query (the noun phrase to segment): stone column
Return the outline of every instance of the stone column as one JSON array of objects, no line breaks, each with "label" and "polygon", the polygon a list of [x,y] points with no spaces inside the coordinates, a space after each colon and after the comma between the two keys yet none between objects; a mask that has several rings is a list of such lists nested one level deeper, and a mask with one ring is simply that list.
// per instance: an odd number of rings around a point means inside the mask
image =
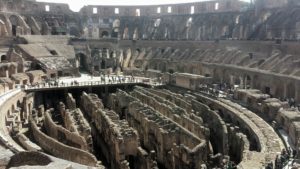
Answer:
[{"label": "stone column", "polygon": [[109,59],[110,58],[109,49],[107,49],[106,52],[106,58]]},{"label": "stone column", "polygon": [[234,76],[232,75],[230,75],[230,85],[235,85],[235,83]]},{"label": "stone column", "polygon": [[9,78],[9,72],[6,68],[5,73],[6,78]]},{"label": "stone column", "polygon": [[38,117],[43,117],[44,115],[44,105],[40,105],[38,108],[37,113],[38,113]]},{"label": "stone column", "polygon": [[240,88],[244,88],[244,78],[241,76],[239,77],[240,81]]},{"label": "stone column", "polygon": [[250,88],[252,89],[255,88],[254,80],[254,76],[251,76]]},{"label": "stone column", "polygon": [[300,103],[300,91],[299,84],[300,86],[299,82],[295,82],[295,99],[296,103]]},{"label": "stone column", "polygon": [[244,87],[242,88],[247,89],[247,87],[248,81],[247,76],[245,76],[243,77],[244,81]]},{"label": "stone column", "polygon": [[286,98],[287,98],[287,83],[284,83],[283,97]]}]

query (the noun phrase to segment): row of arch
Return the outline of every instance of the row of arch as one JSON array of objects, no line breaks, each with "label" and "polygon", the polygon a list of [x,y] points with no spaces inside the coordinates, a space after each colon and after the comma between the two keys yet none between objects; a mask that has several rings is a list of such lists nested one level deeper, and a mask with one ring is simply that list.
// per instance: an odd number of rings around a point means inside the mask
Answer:
[{"label": "row of arch", "polygon": [[[50,11],[50,10],[57,13],[62,13],[64,12],[61,6],[59,5],[46,5],[42,3],[38,4],[39,3],[33,3],[29,1],[17,0],[11,0],[7,1],[1,1],[0,4],[0,9],[6,11],[18,11],[22,12],[27,11],[33,11],[35,12],[40,11],[51,12]],[[47,8],[49,8],[49,10],[47,11]],[[67,5],[66,6],[67,8]]]},{"label": "row of arch", "polygon": [[16,36],[18,33],[23,34],[31,34],[31,31],[29,27],[25,21],[21,16],[17,15],[8,15],[0,14],[0,21],[1,36]]},{"label": "row of arch", "polygon": [[[154,18],[149,20],[145,18],[139,20],[132,21],[128,20],[124,22],[121,22],[120,26],[121,34],[128,30],[129,37],[132,37],[136,28],[138,31],[138,36],[142,39],[183,39],[200,40],[220,38],[225,37],[232,38],[245,39],[251,34],[251,30],[249,26],[246,26],[250,23],[243,22],[244,18],[241,14],[211,15],[205,15],[191,17],[183,16],[176,16],[176,19],[169,17]],[[138,23],[143,21],[143,24]],[[184,24],[177,24],[179,23],[186,23]]]},{"label": "row of arch", "polygon": [[168,72],[170,69],[174,72],[183,72],[195,74],[200,74],[209,77],[213,77],[215,83],[224,83],[228,84],[232,86],[237,85],[241,88],[246,89],[257,89],[261,91],[274,97],[282,99],[291,98],[300,101],[300,95],[299,80],[294,78],[286,77],[279,75],[253,71],[241,68],[231,67],[223,65],[211,65],[201,64],[191,65],[191,63],[187,64],[172,64],[166,61],[162,61],[158,62],[157,61],[149,62],[149,68],[159,70],[163,72]]},{"label": "row of arch", "polygon": [[262,91],[262,92],[278,98],[292,98],[297,99],[298,95],[297,92],[298,91],[297,84],[298,83],[296,79],[291,79],[281,76],[279,76],[268,74],[253,72],[249,71],[241,70],[238,71],[233,68],[231,69],[218,68],[214,68],[212,74],[215,80],[222,83],[225,82],[232,85],[238,85],[242,88],[249,89],[249,88],[254,89],[258,89]]},{"label": "row of arch", "polygon": [[[112,30],[108,30],[104,32],[100,32],[98,37],[118,37],[118,33],[121,35],[128,34],[128,36],[123,36],[124,39],[129,39],[133,38],[134,34],[138,34],[139,39],[159,39],[163,40],[168,39],[178,39],[201,40],[207,40],[219,38],[247,39],[256,38],[264,38],[266,37],[258,33],[262,31],[261,24],[266,23],[273,14],[269,11],[266,11],[255,17],[251,12],[238,13],[238,12],[206,14],[202,14],[190,16],[163,16],[156,18],[157,17],[127,18],[116,18],[112,25]],[[91,19],[97,25],[98,20],[96,16]],[[116,34],[114,31],[117,28],[121,31]]]}]

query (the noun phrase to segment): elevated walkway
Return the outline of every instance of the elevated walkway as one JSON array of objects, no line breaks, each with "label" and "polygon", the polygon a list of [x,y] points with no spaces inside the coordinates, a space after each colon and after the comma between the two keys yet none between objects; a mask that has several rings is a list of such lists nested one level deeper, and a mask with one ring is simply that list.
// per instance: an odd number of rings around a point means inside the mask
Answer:
[{"label": "elevated walkway", "polygon": [[43,91],[61,89],[70,89],[79,88],[94,87],[117,86],[124,85],[131,86],[135,85],[152,86],[160,86],[164,85],[161,83],[153,82],[150,78],[138,77],[134,77],[134,78],[126,76],[111,76],[110,78],[106,77],[96,77],[87,79],[77,78],[62,79],[55,81],[44,83],[37,84],[33,85],[25,85],[24,87],[24,91],[29,92]]}]

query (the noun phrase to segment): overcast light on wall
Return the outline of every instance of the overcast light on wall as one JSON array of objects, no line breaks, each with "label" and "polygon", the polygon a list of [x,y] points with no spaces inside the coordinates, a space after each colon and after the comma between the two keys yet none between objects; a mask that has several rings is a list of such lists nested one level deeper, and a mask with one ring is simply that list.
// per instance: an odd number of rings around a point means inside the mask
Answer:
[{"label": "overcast light on wall", "polygon": [[[165,4],[186,3],[193,2],[208,1],[210,0],[150,0],[152,1],[146,0],[37,0],[40,2],[44,2],[63,3],[68,3],[70,7],[70,9],[74,11],[78,11],[85,5],[146,5]],[[241,0],[244,1],[248,2],[251,0]]]}]

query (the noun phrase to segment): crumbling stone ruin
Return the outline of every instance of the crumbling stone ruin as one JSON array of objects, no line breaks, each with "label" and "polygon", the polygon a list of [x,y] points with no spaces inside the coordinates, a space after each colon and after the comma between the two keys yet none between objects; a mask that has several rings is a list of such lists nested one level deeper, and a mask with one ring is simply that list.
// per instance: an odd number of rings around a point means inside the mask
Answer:
[{"label": "crumbling stone ruin", "polygon": [[107,169],[285,169],[300,167],[300,69],[299,65],[300,13],[298,0],[258,0],[247,2],[239,0],[220,0],[175,4],[163,4],[138,6],[92,5],[83,6],[79,12],[71,11],[68,4],[41,2],[34,0],[0,0],[0,169],[13,168],[35,168],[80,169],[84,168]]}]

